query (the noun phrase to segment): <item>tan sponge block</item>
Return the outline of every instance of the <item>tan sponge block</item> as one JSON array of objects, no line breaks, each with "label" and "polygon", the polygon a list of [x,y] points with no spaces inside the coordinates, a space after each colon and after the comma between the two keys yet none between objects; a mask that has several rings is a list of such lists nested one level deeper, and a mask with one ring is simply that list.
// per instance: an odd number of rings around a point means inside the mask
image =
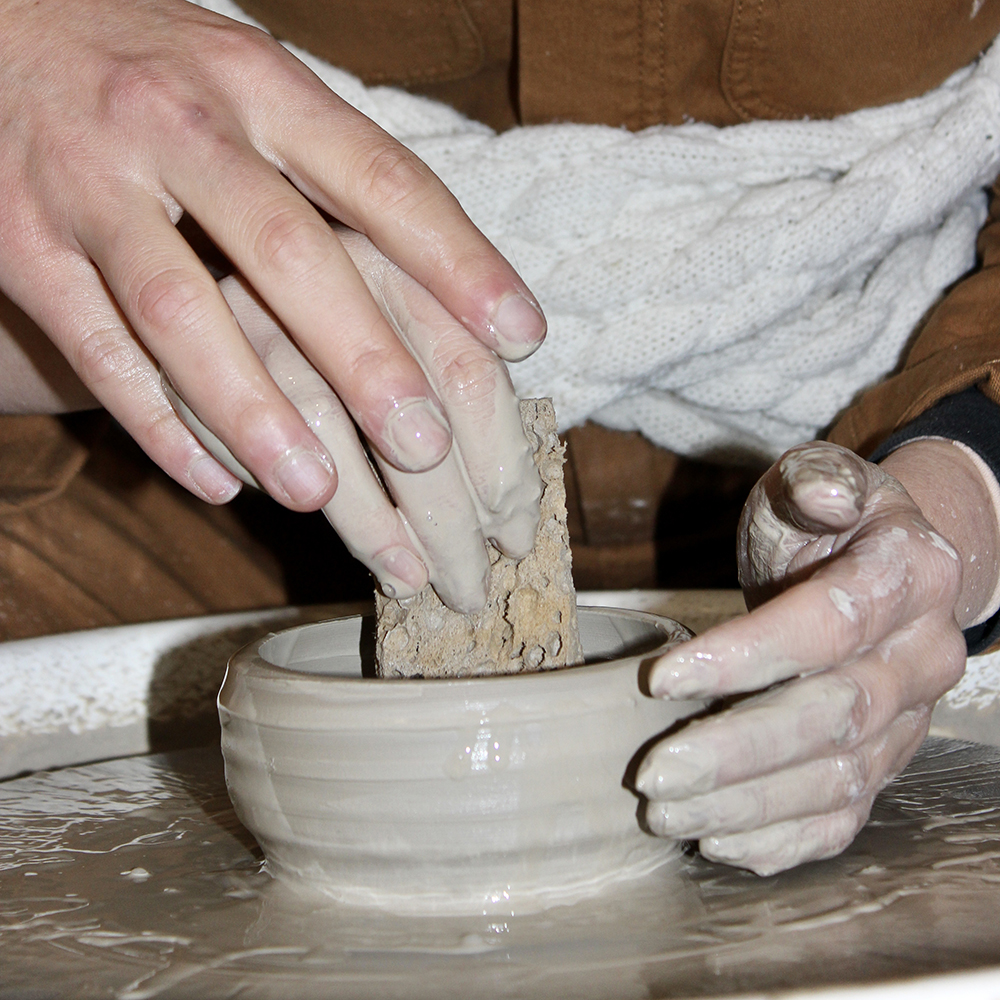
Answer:
[{"label": "tan sponge block", "polygon": [[533,550],[519,562],[508,557],[487,542],[491,566],[489,593],[485,609],[471,616],[448,609],[429,585],[415,597],[400,601],[376,593],[377,616],[376,669],[380,677],[458,677],[546,670],[582,662],[583,656],[578,631],[575,590],[572,579],[563,471],[564,447],[559,441],[554,409],[550,399],[520,401],[521,417],[542,480],[541,517]]}]

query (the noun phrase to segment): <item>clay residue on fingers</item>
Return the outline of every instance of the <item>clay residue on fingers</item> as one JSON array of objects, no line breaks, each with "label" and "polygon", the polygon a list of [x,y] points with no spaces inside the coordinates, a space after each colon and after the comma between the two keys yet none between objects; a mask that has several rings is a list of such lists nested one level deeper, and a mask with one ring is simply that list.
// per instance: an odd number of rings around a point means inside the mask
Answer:
[{"label": "clay residue on fingers", "polygon": [[804,860],[818,860],[839,855],[851,842],[867,817],[871,804],[869,799],[866,808],[850,807],[828,815],[808,817],[776,824],[755,831],[727,836],[703,838],[698,844],[703,857],[748,869],[759,875],[768,876],[795,866]]},{"label": "clay residue on fingers", "polygon": [[828,595],[835,608],[853,624],[857,622],[858,618],[858,613],[854,605],[854,602],[850,595],[841,588],[833,586],[829,588]]},{"label": "clay residue on fingers", "polygon": [[761,636],[759,632],[746,636],[747,622],[752,619],[743,618],[736,622],[728,623],[661,656],[654,665],[649,676],[649,686],[652,696],[675,699],[699,699],[762,690],[777,682],[825,668],[827,663],[815,667],[789,655],[783,636]]},{"label": "clay residue on fingers", "polygon": [[783,578],[789,566],[804,544],[802,532],[777,515],[766,498],[755,509],[746,530],[746,555],[750,566],[755,573],[758,567],[767,567],[777,579]]},{"label": "clay residue on fingers", "polygon": [[726,712],[692,723],[677,735],[654,746],[638,770],[635,787],[650,799],[661,801],[685,799],[766,774],[827,752],[833,747],[850,745],[859,734],[858,708],[867,709],[868,694],[853,679],[833,674],[822,674],[802,679],[744,700]]},{"label": "clay residue on fingers", "polygon": [[808,532],[826,532],[843,530],[856,524],[861,514],[866,494],[866,485],[860,481],[849,454],[827,444],[806,445],[787,452],[779,462],[780,473],[790,501],[787,516],[799,527]]},{"label": "clay residue on fingers", "polygon": [[522,428],[518,402],[504,362],[447,314],[429,292],[395,268],[370,285],[383,312],[424,371],[448,413],[484,535],[506,554],[518,559],[530,552],[538,522],[538,504],[541,486],[528,441]]},{"label": "clay residue on fingers", "polygon": [[535,456],[536,449],[526,435],[520,408],[505,370],[495,369],[492,376],[494,381],[503,378],[504,385],[491,390],[486,399],[478,399],[467,404],[466,421],[456,423],[456,443],[478,513],[483,534],[506,555],[516,559],[525,557],[532,549],[541,516],[539,504],[543,486]]},{"label": "clay residue on fingers", "polygon": [[517,561],[488,544],[489,568],[488,594],[484,610],[474,614],[461,614],[447,608],[430,586],[408,601],[395,601],[376,594],[378,621],[375,668],[382,677],[451,677],[544,670],[582,662],[583,656],[577,628],[575,588],[572,579],[562,468],[564,450],[558,439],[554,410],[549,400],[528,400],[520,403],[525,432],[533,447],[533,455],[544,485],[541,500],[542,517],[531,553]]},{"label": "clay residue on fingers", "polygon": [[461,613],[476,613],[482,609],[487,598],[490,560],[475,504],[470,494],[457,449],[453,448],[451,452],[437,468],[417,474],[401,472],[383,460],[376,458],[380,471],[402,515],[409,535],[428,569],[430,583],[445,604]]}]

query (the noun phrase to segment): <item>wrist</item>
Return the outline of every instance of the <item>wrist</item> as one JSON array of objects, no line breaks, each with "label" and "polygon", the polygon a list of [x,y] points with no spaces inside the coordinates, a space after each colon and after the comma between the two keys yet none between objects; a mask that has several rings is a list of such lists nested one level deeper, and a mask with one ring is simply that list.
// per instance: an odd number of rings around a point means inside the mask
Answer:
[{"label": "wrist", "polygon": [[966,628],[986,620],[1000,607],[1000,486],[991,470],[973,450],[958,442],[938,437],[927,437],[913,440],[899,447],[880,462],[880,466],[900,482],[934,528],[952,543],[960,556],[963,572],[962,588],[955,606],[955,616],[961,628]]}]

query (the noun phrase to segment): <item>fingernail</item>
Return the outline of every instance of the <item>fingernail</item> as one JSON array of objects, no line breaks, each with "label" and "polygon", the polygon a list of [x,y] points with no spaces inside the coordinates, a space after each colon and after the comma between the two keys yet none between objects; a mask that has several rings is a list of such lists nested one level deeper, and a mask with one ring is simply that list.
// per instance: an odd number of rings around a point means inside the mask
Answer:
[{"label": "fingernail", "polygon": [[546,330],[546,322],[539,308],[518,293],[511,293],[501,301],[493,316],[493,327],[504,356],[512,360],[522,360],[535,351],[544,338]]},{"label": "fingernail", "polygon": [[310,449],[299,447],[290,451],[275,465],[274,474],[278,484],[289,500],[297,504],[308,504],[327,492],[330,486],[333,475],[333,468],[329,461]]},{"label": "fingernail", "polygon": [[242,484],[218,462],[208,455],[204,455],[194,461],[189,470],[191,481],[203,498],[214,504],[224,504],[233,499],[240,491]]},{"label": "fingernail", "polygon": [[416,399],[397,406],[388,417],[385,427],[385,435],[393,453],[391,460],[405,471],[425,471],[439,464],[447,454],[451,445],[451,431],[444,417],[428,399]]},{"label": "fingernail", "polygon": [[705,793],[714,790],[715,768],[712,762],[705,759],[707,755],[699,752],[689,744],[676,744],[656,747],[638,770],[634,784],[635,789],[649,799],[659,801],[686,798],[693,794]]},{"label": "fingernail", "polygon": [[402,547],[397,547],[380,554],[375,560],[378,568],[377,574],[382,590],[386,597],[401,599],[412,597],[428,583],[427,571],[423,564],[413,553]]},{"label": "fingernail", "polygon": [[718,678],[718,671],[711,662],[711,654],[695,653],[679,655],[669,654],[661,658],[651,669],[648,681],[651,694],[655,697],[676,700],[697,699],[707,697],[715,690]]}]

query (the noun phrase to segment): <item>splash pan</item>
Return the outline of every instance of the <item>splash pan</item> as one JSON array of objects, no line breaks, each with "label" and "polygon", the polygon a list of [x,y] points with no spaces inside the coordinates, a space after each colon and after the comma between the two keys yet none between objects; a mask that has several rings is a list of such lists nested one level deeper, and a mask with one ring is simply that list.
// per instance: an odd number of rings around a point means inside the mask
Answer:
[{"label": "splash pan", "polygon": [[640,689],[641,664],[652,652],[688,638],[689,632],[671,619],[625,610],[580,609],[580,628],[587,664],[544,673],[441,680],[384,680],[371,677],[372,619],[353,617],[295,627],[252,643],[232,657],[219,700],[227,784],[238,815],[263,848],[271,871],[286,881],[345,903],[376,906],[401,913],[524,913],[594,895],[611,884],[644,876],[677,855],[677,846],[652,836],[640,828],[637,797],[623,784],[643,745],[701,706],[698,702],[666,702],[646,697]]},{"label": "splash pan", "polygon": [[15,998],[181,1000],[241,997],[256,1000],[467,1000],[472,997],[530,1000],[645,1000],[743,996],[819,1000],[818,988],[834,986],[828,1000],[993,1000],[1000,995],[998,896],[1000,885],[1000,750],[931,739],[904,774],[878,796],[871,821],[843,856],[764,879],[686,854],[643,878],[625,882],[576,904],[507,919],[477,915],[415,918],[304,895],[260,872],[261,852],[233,815],[216,748],[118,760],[37,774],[0,784],[0,996]]}]

